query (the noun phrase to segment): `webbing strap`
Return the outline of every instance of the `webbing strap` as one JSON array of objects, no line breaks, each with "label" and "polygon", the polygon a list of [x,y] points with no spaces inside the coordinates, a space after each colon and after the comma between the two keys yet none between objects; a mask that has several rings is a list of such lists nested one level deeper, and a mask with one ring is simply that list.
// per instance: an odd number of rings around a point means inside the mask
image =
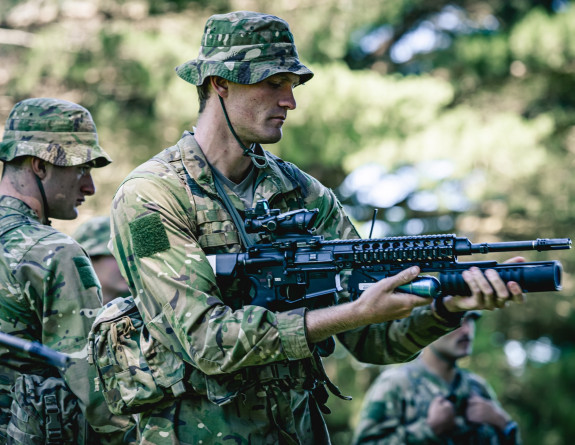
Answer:
[{"label": "webbing strap", "polygon": [[[245,249],[249,248],[255,244],[253,237],[248,234],[245,229],[244,222],[239,213],[224,190],[223,186],[217,177],[217,176],[212,169],[212,174],[216,190],[221,199],[222,203],[230,215],[237,229]],[[187,177],[191,180],[193,179],[188,175],[186,170]]]},{"label": "webbing strap", "polygon": [[53,394],[43,395],[44,403],[46,438],[46,443],[51,445],[54,444],[63,444],[63,436],[62,425],[60,419],[60,410],[57,403],[57,397]]}]

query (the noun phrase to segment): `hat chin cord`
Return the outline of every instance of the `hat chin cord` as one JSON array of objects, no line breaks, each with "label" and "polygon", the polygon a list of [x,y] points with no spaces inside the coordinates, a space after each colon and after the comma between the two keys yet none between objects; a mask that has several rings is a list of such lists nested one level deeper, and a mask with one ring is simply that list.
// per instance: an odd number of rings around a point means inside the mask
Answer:
[{"label": "hat chin cord", "polygon": [[261,169],[267,167],[269,163],[265,155],[259,155],[255,153],[256,144],[252,143],[250,147],[246,147],[244,143],[240,140],[235,131],[232,125],[230,120],[222,97],[218,95],[219,100],[227,123],[229,129],[232,134],[242,149],[243,151],[243,156],[249,156],[256,167]]},{"label": "hat chin cord", "polygon": [[35,174],[34,175],[38,188],[40,192],[42,200],[42,207],[43,213],[42,220],[42,224],[51,226],[51,222],[48,215],[49,213],[49,209],[45,192],[43,185],[40,178]]}]

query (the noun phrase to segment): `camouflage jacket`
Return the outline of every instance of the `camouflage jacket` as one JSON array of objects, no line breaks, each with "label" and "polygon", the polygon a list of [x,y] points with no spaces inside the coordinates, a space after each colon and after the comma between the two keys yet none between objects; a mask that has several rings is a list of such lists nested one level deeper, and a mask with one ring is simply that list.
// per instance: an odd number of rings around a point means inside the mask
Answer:
[{"label": "camouflage jacket", "polygon": [[[463,369],[459,368],[454,379],[454,384],[450,385],[429,370],[420,359],[411,363],[386,370],[380,374],[369,390],[365,398],[355,433],[353,444],[388,445],[427,444],[496,445],[500,444],[511,445],[520,445],[520,439],[518,434],[508,438],[503,436],[502,432],[490,425],[469,422],[465,417],[466,402],[470,395],[475,394],[498,403],[495,393],[489,384],[479,376]],[[456,414],[456,428],[449,433],[438,436],[433,433],[426,420],[430,403],[437,396],[444,396],[454,403]]]},{"label": "camouflage jacket", "polygon": [[[143,414],[140,419],[144,438],[151,443],[173,443],[175,434],[182,443],[223,443],[231,438],[252,443],[277,443],[280,437],[288,443],[325,443],[330,442],[316,402],[319,396],[311,397],[309,393],[315,382],[309,379],[314,364],[314,347],[307,342],[304,324],[305,308],[275,314],[262,307],[250,305],[238,282],[221,288],[205,255],[241,251],[237,231],[216,192],[211,171],[201,150],[192,134],[186,132],[177,145],[169,148],[131,173],[117,191],[112,207],[112,233],[113,251],[131,288],[146,325],[153,337],[172,345],[177,342],[191,373],[192,388],[188,397]],[[328,239],[358,238],[357,233],[332,191],[291,164],[265,152],[269,165],[257,173],[254,202],[267,198],[271,207],[284,212],[304,207],[319,209],[316,230]],[[428,307],[415,310],[411,318],[346,333],[338,337],[359,360],[375,363],[391,363],[409,360],[425,345],[453,328],[438,323]],[[245,210],[242,201],[228,190],[228,196],[240,213]],[[178,420],[170,417],[179,411]],[[289,377],[277,376],[285,372]]]},{"label": "camouflage jacket", "polygon": [[[100,393],[94,390],[94,371],[87,363],[86,341],[93,319],[101,304],[100,284],[84,251],[72,238],[48,226],[41,224],[33,210],[20,200],[7,196],[0,196],[0,240],[2,247],[0,258],[0,331],[31,341],[37,341],[57,351],[68,354],[73,358],[73,362],[63,374],[63,378],[78,399],[86,418],[96,431],[106,434],[109,440],[115,443],[124,443],[124,434],[119,430],[127,430],[132,422],[125,418],[111,415]],[[0,407],[1,413],[0,438],[5,433],[10,414],[11,395],[10,389],[19,373],[13,367],[20,369],[27,374],[58,375],[47,371],[47,365],[23,359],[22,363],[4,348],[0,348]],[[3,363],[12,365],[8,369]]]}]

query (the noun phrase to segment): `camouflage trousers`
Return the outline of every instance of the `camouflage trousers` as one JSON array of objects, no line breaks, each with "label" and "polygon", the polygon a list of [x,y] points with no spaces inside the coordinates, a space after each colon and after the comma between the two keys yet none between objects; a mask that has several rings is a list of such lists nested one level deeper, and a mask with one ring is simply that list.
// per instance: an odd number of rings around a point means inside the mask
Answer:
[{"label": "camouflage trousers", "polygon": [[76,445],[86,443],[87,425],[74,394],[69,390],[62,378],[23,374],[18,377],[12,390],[13,401],[11,407],[11,416],[7,430],[7,444],[39,445],[50,444],[65,444]]}]

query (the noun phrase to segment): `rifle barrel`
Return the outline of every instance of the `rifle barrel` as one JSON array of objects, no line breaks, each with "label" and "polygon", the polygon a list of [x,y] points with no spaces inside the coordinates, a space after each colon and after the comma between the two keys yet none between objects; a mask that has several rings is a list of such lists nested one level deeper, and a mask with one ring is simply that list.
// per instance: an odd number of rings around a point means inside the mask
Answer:
[{"label": "rifle barrel", "polygon": [[531,251],[529,250],[544,251],[570,249],[572,243],[570,238],[558,238],[554,239],[540,239],[524,241],[506,242],[470,244],[469,253],[507,252],[514,251]]},{"label": "rifle barrel", "polygon": [[70,362],[70,357],[41,344],[38,342],[25,340],[5,333],[0,332],[0,345],[12,350],[38,358],[47,361],[50,365],[61,368],[66,368]]}]

